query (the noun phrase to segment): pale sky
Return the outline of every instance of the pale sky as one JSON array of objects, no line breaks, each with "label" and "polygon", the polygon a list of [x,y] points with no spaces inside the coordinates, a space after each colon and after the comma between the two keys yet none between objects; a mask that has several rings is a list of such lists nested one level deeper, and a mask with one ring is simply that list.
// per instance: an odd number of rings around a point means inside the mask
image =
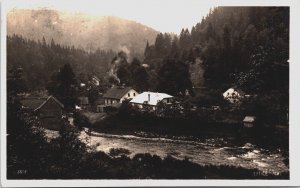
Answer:
[{"label": "pale sky", "polygon": [[14,0],[12,1],[6,1],[6,10],[8,11],[13,8],[46,8],[69,12],[73,13],[78,12],[84,13],[93,16],[115,16],[135,21],[153,28],[161,32],[171,32],[179,34],[182,28],[187,28],[191,29],[192,26],[201,21],[202,17],[207,15],[210,8],[214,7],[214,5],[211,1],[205,0],[74,0],[33,0]]}]

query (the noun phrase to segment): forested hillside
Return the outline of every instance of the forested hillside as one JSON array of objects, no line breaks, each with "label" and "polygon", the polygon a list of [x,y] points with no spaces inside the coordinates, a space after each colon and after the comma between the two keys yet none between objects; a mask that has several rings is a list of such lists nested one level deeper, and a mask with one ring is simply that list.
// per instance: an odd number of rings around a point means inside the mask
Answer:
[{"label": "forested hillside", "polygon": [[103,50],[97,50],[94,52],[88,52],[72,47],[59,45],[52,40],[50,44],[47,44],[44,38],[38,42],[23,38],[20,36],[15,35],[7,38],[7,59],[8,69],[21,67],[23,70],[25,83],[28,88],[32,90],[41,89],[45,89],[47,84],[50,80],[51,75],[55,72],[57,72],[66,64],[70,64],[72,67],[78,79],[84,82],[89,78],[89,76],[94,74],[101,77],[105,75],[109,68],[109,63],[116,54],[111,50],[107,51]]},{"label": "forested hillside", "polygon": [[[190,75],[197,76],[201,79],[204,70],[204,81],[202,86],[223,90],[229,87],[236,86],[250,93],[267,93],[273,91],[279,91],[288,94],[288,77],[289,41],[289,7],[219,7],[214,9],[204,18],[189,31],[188,29],[183,29],[178,37],[173,37],[168,34],[158,34],[154,45],[147,45],[145,51],[145,62],[158,69],[162,66],[167,63],[166,59],[181,61],[193,67],[190,71]],[[200,66],[195,66],[195,62]]]},{"label": "forested hillside", "polygon": [[121,50],[126,51],[130,57],[137,57],[142,58],[145,45],[148,40],[152,45],[158,32],[151,28],[136,22],[116,17],[110,16],[101,17],[87,15],[82,13],[70,13],[47,9],[38,9],[34,10],[26,9],[14,9],[7,14],[7,33],[11,36],[14,34],[37,41],[45,37],[47,43],[51,43],[52,37],[56,43],[66,46],[72,46],[87,51],[95,52],[98,48],[104,50],[112,50],[117,52]]},{"label": "forested hillside", "polygon": [[[129,54],[125,52],[126,59],[114,71],[121,84],[135,86],[135,80],[139,80],[144,83],[136,86],[143,90],[161,91],[175,95],[181,95],[187,90],[192,92],[192,87],[205,87],[219,94],[229,87],[235,86],[250,94],[263,94],[278,93],[288,98],[288,87],[289,31],[289,7],[217,7],[190,30],[183,28],[179,36],[162,33],[158,34],[153,45],[147,43],[144,52],[145,59],[141,62],[128,59]],[[68,62],[72,67],[77,77],[82,79],[91,73],[103,77],[111,70],[111,66],[118,58],[113,51],[96,50],[95,52],[88,52],[72,47],[67,47],[57,44],[53,39],[49,44],[45,39],[41,39],[37,42],[19,37],[19,36],[8,36],[7,48],[8,66],[22,66],[25,70],[27,84],[30,88],[43,87],[49,80],[50,75]],[[146,65],[151,67],[140,67],[138,73],[134,72],[135,63],[138,67]]]}]

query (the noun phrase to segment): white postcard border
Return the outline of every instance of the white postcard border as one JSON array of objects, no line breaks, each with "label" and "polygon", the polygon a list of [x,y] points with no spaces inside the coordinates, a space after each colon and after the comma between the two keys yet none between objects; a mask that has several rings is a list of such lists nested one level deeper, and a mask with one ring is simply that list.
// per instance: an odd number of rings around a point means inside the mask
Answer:
[{"label": "white postcard border", "polygon": [[[135,186],[133,187],[142,186],[299,186],[300,184],[300,99],[300,47],[300,42],[299,38],[300,32],[300,10],[300,0],[290,0],[282,1],[278,0],[274,1],[264,0],[249,0],[245,1],[237,0],[231,0],[213,1],[215,5],[222,6],[290,6],[290,91],[290,108],[289,112],[290,116],[290,128],[289,132],[290,136],[290,180],[7,180],[6,175],[6,20],[7,6],[20,2],[20,0],[6,0],[1,2],[1,186],[8,187],[68,187],[72,186],[76,187],[99,186],[109,187],[122,186]],[[80,4],[89,2],[89,0],[76,0],[71,2],[80,8]],[[105,2],[105,0],[99,0],[97,5]],[[56,3],[60,3],[61,1],[56,0]],[[91,4],[91,6],[96,6],[95,4]],[[34,0],[37,2],[42,0]],[[189,0],[185,0],[187,4]],[[202,0],[204,4],[206,2]]]}]

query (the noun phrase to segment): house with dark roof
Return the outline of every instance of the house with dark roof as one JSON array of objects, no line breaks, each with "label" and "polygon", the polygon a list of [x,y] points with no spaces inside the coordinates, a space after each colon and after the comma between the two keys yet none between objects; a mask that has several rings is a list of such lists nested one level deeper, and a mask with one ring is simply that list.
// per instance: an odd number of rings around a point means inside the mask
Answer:
[{"label": "house with dark roof", "polygon": [[21,102],[20,100],[22,107],[22,108],[31,110],[33,111],[39,107],[47,98],[48,97],[27,97],[22,99],[21,98]]},{"label": "house with dark roof", "polygon": [[103,96],[105,105],[110,106],[108,105],[113,105],[118,103],[122,103],[125,100],[129,100],[138,95],[138,92],[133,89],[134,88],[128,87],[122,87],[118,86],[120,87],[114,87],[109,89]]},{"label": "house with dark roof", "polygon": [[53,96],[49,96],[48,98],[28,98],[21,100],[21,103],[24,109],[25,108],[32,110],[41,121],[44,128],[55,130],[59,130],[63,122],[64,106],[60,101]]}]

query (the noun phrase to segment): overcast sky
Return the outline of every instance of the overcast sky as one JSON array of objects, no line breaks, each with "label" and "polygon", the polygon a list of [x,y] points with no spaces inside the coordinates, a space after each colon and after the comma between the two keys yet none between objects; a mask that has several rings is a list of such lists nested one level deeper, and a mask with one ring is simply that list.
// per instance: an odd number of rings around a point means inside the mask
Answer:
[{"label": "overcast sky", "polygon": [[180,33],[182,28],[187,28],[191,29],[192,26],[201,21],[202,17],[207,15],[210,8],[214,6],[212,2],[207,0],[74,0],[66,0],[62,1],[54,0],[16,0],[12,1],[7,1],[7,9],[8,11],[13,8],[48,8],[62,11],[73,12],[79,12],[88,14],[94,16],[115,16],[135,21],[151,27],[162,32],[167,32]]}]

